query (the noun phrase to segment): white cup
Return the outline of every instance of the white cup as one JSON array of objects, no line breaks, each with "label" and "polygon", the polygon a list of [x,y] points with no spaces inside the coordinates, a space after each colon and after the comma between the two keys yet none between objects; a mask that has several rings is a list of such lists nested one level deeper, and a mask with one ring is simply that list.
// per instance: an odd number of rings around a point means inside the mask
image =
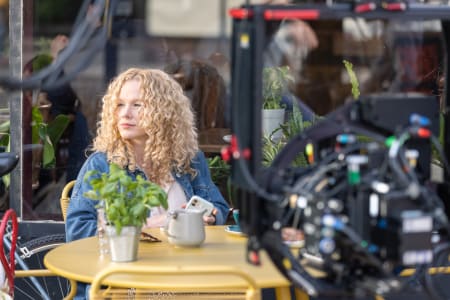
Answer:
[{"label": "white cup", "polygon": [[168,237],[168,242],[177,246],[190,247],[197,247],[201,245],[204,241],[205,237],[205,231],[203,219],[203,211],[194,209],[186,210],[181,209],[177,210],[168,212],[168,217],[167,224],[164,231]]}]

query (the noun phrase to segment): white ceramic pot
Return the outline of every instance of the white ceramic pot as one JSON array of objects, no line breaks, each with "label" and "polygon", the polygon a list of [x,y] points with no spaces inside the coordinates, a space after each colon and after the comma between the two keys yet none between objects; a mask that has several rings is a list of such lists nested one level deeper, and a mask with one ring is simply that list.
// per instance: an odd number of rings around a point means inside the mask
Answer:
[{"label": "white ceramic pot", "polygon": [[106,229],[109,241],[111,261],[118,262],[129,262],[137,260],[138,247],[140,239],[141,228],[134,226],[124,226],[122,229],[120,234],[117,233],[115,226],[107,226]]},{"label": "white ceramic pot", "polygon": [[[279,125],[284,123],[285,113],[285,109],[266,109],[262,110],[262,124],[263,134],[268,136],[273,133],[274,130],[280,127],[281,126]],[[282,132],[283,131],[279,130],[272,135],[272,140],[278,140],[282,137]]]}]

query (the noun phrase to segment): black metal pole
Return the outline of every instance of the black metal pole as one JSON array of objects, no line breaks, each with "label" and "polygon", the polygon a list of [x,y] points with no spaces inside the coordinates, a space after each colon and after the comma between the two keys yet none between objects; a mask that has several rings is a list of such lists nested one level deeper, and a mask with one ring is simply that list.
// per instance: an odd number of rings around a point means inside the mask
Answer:
[{"label": "black metal pole", "polygon": [[[450,97],[450,85],[449,83],[450,77],[449,73],[450,69],[450,61],[449,57],[450,45],[450,20],[441,20],[442,28],[442,32],[444,43],[444,53],[445,51],[444,60],[443,70],[444,76],[444,85],[441,97],[442,101],[441,108],[443,112],[444,124],[443,128],[440,129],[444,131],[443,134],[443,145],[442,145],[446,159],[449,161],[450,159],[450,109],[449,105]],[[448,200],[450,197],[450,178],[448,170],[444,170],[444,182],[439,185],[438,194],[444,201],[447,216],[450,216],[450,204]]]}]

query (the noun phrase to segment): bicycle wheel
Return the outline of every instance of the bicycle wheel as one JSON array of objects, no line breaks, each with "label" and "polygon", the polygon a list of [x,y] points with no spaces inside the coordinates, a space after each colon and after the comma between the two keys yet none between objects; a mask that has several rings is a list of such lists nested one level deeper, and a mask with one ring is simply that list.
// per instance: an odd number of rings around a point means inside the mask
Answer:
[{"label": "bicycle wheel", "polygon": [[[45,277],[34,277],[40,285],[47,295],[43,294],[32,281],[30,277],[19,278],[15,278],[14,283],[15,283],[14,296],[14,300],[39,299],[62,299],[70,292],[70,283],[66,278],[55,276],[47,276]],[[36,238],[27,242],[22,245],[18,246],[16,251],[20,254],[22,260],[29,269],[45,269],[43,262],[43,258],[48,251],[60,245],[65,243],[65,234],[54,234],[47,236]],[[23,268],[16,257],[16,270],[23,270]],[[21,250],[19,250],[24,248],[28,249],[24,251],[28,254],[23,254]]]}]

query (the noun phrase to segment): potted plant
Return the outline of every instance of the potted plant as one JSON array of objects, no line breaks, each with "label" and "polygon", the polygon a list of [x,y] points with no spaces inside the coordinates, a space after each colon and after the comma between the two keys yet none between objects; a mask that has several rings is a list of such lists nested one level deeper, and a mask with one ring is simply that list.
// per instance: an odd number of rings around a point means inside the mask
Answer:
[{"label": "potted plant", "polygon": [[[279,125],[275,132],[281,132],[281,139],[275,139],[269,137],[271,136],[263,135],[262,164],[269,167],[273,160],[281,150],[287,142],[295,137],[311,126],[321,118],[317,117],[312,121],[305,121],[301,112],[298,107],[294,104],[292,112],[288,114],[287,122]],[[294,160],[293,162],[293,166],[300,167],[308,165],[306,158],[303,152],[300,152]]]},{"label": "potted plant", "polygon": [[92,189],[84,194],[86,198],[102,201],[98,204],[103,206],[105,211],[107,224],[106,231],[110,245],[111,260],[116,262],[133,261],[137,259],[137,253],[140,236],[141,228],[145,222],[152,207],[162,206],[167,209],[168,205],[166,192],[158,185],[149,181],[138,175],[135,180],[128,175],[126,171],[112,162],[109,166],[110,172],[99,174],[98,170],[93,170],[86,173],[85,178],[91,185]]},{"label": "potted plant", "polygon": [[273,139],[278,140],[281,136],[281,132],[274,132],[280,125],[284,123],[285,112],[285,108],[282,102],[283,95],[287,95],[288,84],[293,81],[293,77],[290,75],[288,66],[282,66],[278,67],[265,67],[263,70],[263,76],[262,80],[263,90],[262,92],[263,100],[262,123],[263,135],[269,136]]}]

